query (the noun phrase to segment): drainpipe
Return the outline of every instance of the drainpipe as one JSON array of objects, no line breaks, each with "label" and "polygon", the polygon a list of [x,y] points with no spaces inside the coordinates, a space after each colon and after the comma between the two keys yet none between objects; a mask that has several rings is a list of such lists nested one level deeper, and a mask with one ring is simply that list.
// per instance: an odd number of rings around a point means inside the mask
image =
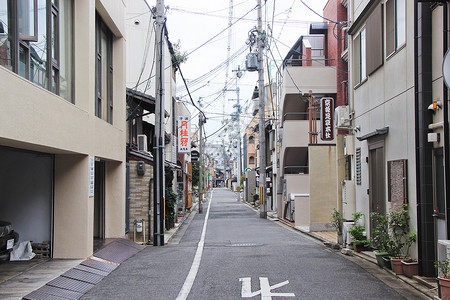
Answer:
[{"label": "drainpipe", "polygon": [[[450,187],[450,180],[449,143],[449,134],[448,111],[448,90],[447,86],[443,83],[443,118],[444,152],[444,158],[445,188],[446,210],[447,232],[447,238],[450,239],[450,218],[447,216],[450,216],[450,193],[447,187]],[[448,49],[448,5],[445,1],[443,8],[443,53],[445,54]]]},{"label": "drainpipe", "polygon": [[415,0],[414,5],[414,49],[415,53],[414,58],[414,68],[415,110],[416,173],[416,187],[418,234],[418,247],[420,274],[429,277],[435,276],[434,262],[436,257],[435,252],[435,234],[433,214],[432,171],[432,145],[427,140],[428,126],[432,121],[432,117],[427,108],[432,102],[431,60],[431,11],[429,3],[423,3]]}]

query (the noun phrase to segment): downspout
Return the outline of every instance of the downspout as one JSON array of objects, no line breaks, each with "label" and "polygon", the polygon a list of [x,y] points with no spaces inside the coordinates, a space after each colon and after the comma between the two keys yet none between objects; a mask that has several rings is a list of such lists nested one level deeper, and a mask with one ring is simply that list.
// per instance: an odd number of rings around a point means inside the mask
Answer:
[{"label": "downspout", "polygon": [[[443,119],[444,149],[444,170],[445,186],[446,210],[447,234],[447,238],[450,239],[450,234],[449,230],[450,226],[450,193],[447,187],[450,187],[450,167],[449,158],[450,160],[449,151],[449,134],[448,111],[448,89],[445,83],[443,85]],[[445,1],[443,8],[443,53],[445,54],[448,49],[448,5]]]},{"label": "downspout", "polygon": [[433,277],[437,274],[434,267],[435,255],[435,234],[433,213],[432,172],[432,146],[427,140],[428,126],[432,121],[432,117],[427,108],[432,101],[431,61],[431,11],[429,3],[419,3],[419,0],[415,0],[414,5],[414,52],[415,50],[414,60],[415,117],[416,168],[417,227],[418,229],[418,251],[420,263],[420,268],[419,273],[423,276]]}]

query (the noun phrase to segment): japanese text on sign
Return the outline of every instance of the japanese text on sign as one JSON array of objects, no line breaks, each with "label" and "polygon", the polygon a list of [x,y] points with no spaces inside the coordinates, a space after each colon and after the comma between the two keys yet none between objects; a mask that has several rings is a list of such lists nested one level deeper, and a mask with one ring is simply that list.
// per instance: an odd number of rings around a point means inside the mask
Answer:
[{"label": "japanese text on sign", "polygon": [[188,116],[179,116],[178,121],[178,152],[181,153],[190,153],[191,151],[191,141],[190,134],[191,136],[190,121],[190,117]]},{"label": "japanese text on sign", "polygon": [[334,99],[332,98],[322,98],[321,101],[321,139],[324,140],[333,140],[334,138],[333,118],[334,116]]}]

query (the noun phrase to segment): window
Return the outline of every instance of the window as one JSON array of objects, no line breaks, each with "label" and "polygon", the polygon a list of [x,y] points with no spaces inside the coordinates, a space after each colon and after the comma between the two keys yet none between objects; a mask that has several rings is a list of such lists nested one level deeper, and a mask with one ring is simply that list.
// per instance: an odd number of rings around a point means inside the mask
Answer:
[{"label": "window", "polygon": [[112,32],[108,29],[106,25],[102,20],[98,14],[96,17],[96,57],[97,61],[96,66],[96,99],[95,106],[96,116],[112,124],[113,120],[112,119],[113,106],[112,97],[112,78],[113,74],[112,57],[112,47],[113,37]]},{"label": "window", "polygon": [[249,139],[249,144],[254,144],[254,136],[250,136]]},{"label": "window", "polygon": [[72,0],[24,0],[18,1],[0,0],[0,65],[5,67],[40,86],[71,101],[72,101],[72,69],[73,61],[72,46],[73,42],[72,5]]},{"label": "window", "polygon": [[354,80],[355,80],[354,84],[357,85],[364,81],[366,78],[366,28],[363,28],[357,35],[354,39],[354,73],[355,75]]},{"label": "window", "polygon": [[255,157],[254,156],[250,156],[249,159],[249,164],[255,164]]},{"label": "window", "polygon": [[366,24],[366,58],[367,60],[366,65],[366,69],[367,75],[370,75],[382,65],[383,65],[383,30],[382,5],[378,5],[371,14],[368,18]]},{"label": "window", "polygon": [[388,0],[386,3],[386,53],[388,56],[392,54],[402,46],[406,41],[406,0]]}]

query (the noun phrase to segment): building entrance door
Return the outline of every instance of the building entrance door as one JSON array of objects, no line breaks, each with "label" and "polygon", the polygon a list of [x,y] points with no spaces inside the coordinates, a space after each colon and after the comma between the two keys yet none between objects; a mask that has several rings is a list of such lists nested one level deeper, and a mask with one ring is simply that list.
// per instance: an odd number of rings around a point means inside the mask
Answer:
[{"label": "building entrance door", "polygon": [[437,243],[438,240],[447,240],[447,230],[445,214],[446,210],[445,199],[445,192],[444,169],[444,164],[443,149],[439,148],[433,150],[433,213],[435,229],[435,242]]},{"label": "building entrance door", "polygon": [[[369,191],[370,213],[376,212],[384,215],[386,212],[385,185],[385,172],[384,149],[384,140],[383,140],[372,143],[369,144]],[[370,232],[373,237],[373,231],[377,224],[376,223],[375,218],[370,218]]]},{"label": "building entrance door", "polygon": [[94,230],[93,234],[94,238],[94,250],[100,246],[105,238],[105,161],[95,161],[95,176],[94,189],[95,187],[94,196]]}]

